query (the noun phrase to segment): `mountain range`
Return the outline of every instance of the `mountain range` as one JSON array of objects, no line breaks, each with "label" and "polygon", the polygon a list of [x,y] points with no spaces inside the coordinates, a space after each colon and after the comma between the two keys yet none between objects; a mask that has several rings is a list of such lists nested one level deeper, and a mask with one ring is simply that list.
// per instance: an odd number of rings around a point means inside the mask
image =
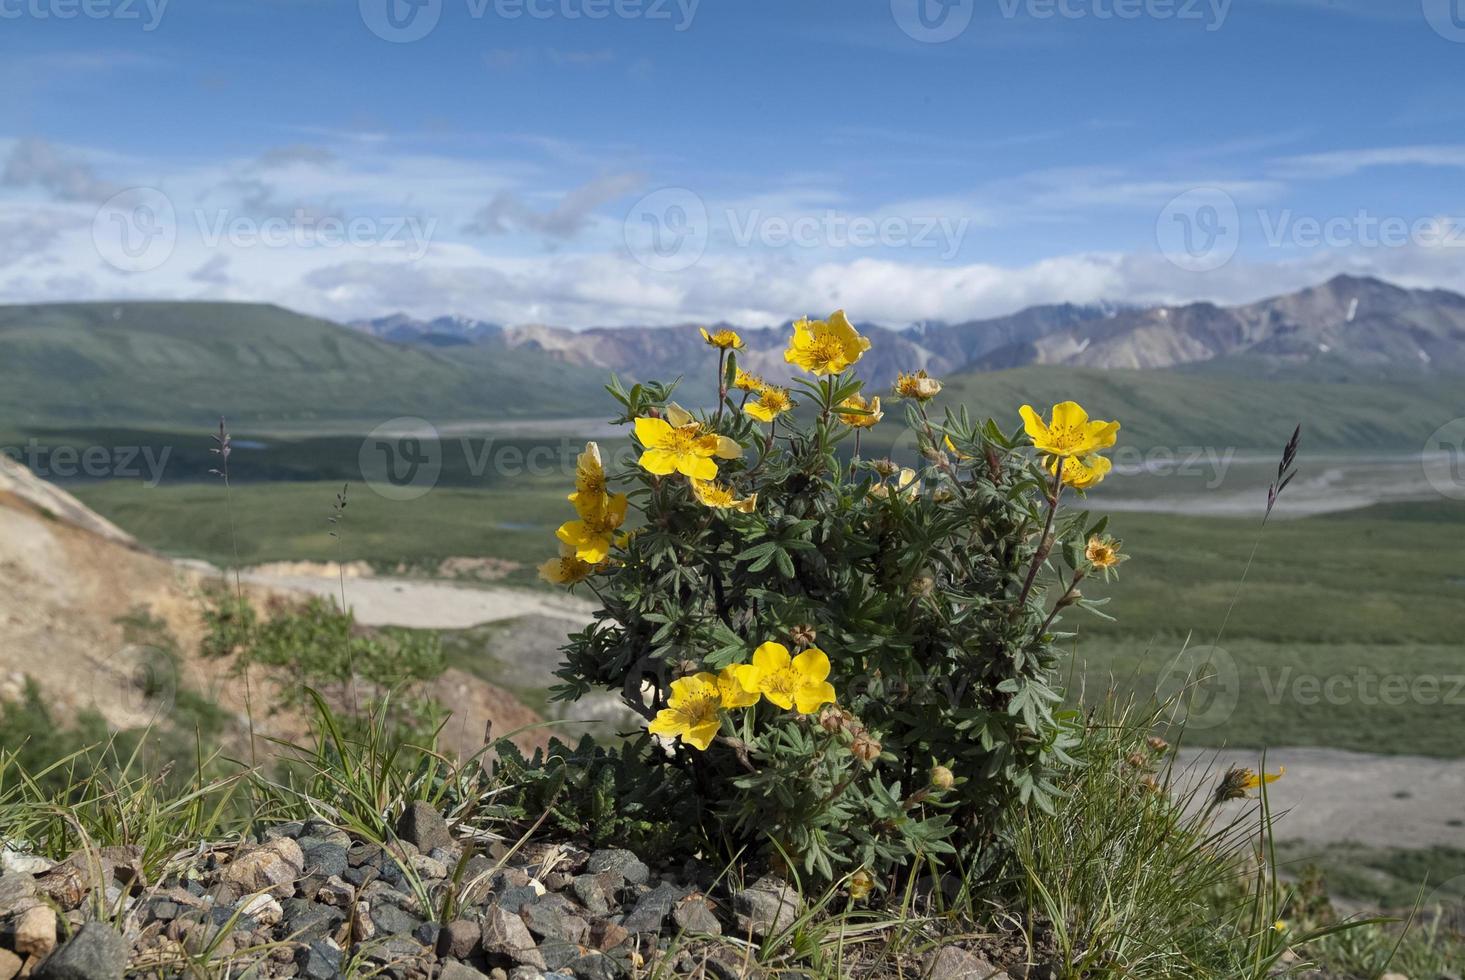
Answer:
[{"label": "mountain range", "polygon": [[[1031,307],[1009,315],[960,323],[924,323],[896,331],[871,324],[856,324],[874,343],[861,368],[868,378],[881,386],[892,382],[897,372],[922,367],[936,375],[1041,365],[1093,368],[1234,370],[1263,373],[1330,374],[1336,380],[1465,373],[1465,296],[1442,290],[1407,289],[1373,278],[1339,276],[1321,285],[1244,305],[1224,306],[1203,302],[1169,306],[1055,304]],[[683,372],[702,343],[692,324],[670,327],[626,326],[572,330],[537,324],[509,328],[459,316],[425,321],[396,315],[349,324],[358,330],[403,344],[438,347],[456,345],[539,352],[564,363],[613,371],[632,378],[674,377]],[[787,325],[739,331],[748,345],[739,360],[749,369],[775,378],[786,372],[781,355],[789,331]]]}]

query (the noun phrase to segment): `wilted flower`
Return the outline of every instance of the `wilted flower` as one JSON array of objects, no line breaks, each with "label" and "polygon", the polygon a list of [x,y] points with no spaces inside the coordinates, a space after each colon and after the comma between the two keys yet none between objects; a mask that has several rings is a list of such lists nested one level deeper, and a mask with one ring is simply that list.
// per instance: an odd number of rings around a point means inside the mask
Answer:
[{"label": "wilted flower", "polygon": [[817,639],[816,627],[809,624],[797,624],[790,629],[789,634],[792,641],[800,650],[813,646]]},{"label": "wilted flower", "polygon": [[1218,785],[1214,795],[1214,802],[1218,804],[1232,800],[1247,798],[1248,792],[1280,779],[1285,773],[1285,767],[1280,767],[1276,774],[1260,773],[1248,767],[1231,767]]},{"label": "wilted flower", "polygon": [[709,332],[707,328],[699,328],[702,337],[707,344],[721,350],[735,350],[740,349],[744,346],[744,342],[736,332],[730,329],[722,329],[715,332]]},{"label": "wilted flower", "polygon": [[[895,490],[905,499],[914,499],[919,495],[920,489],[919,476],[915,470],[907,467],[900,468]],[[881,483],[871,488],[870,494],[883,499],[890,497],[891,489],[888,485]]]},{"label": "wilted flower", "polygon": [[838,374],[855,364],[870,347],[870,341],[859,334],[847,318],[843,310],[837,310],[825,321],[811,321],[806,316],[793,324],[794,334],[785,353],[785,361],[816,375]]},{"label": "wilted flower", "polygon": [[595,571],[595,566],[577,557],[572,547],[562,545],[562,553],[560,557],[549,559],[539,567],[539,578],[548,583],[558,585],[572,585],[585,580]]},{"label": "wilted flower", "polygon": [[922,402],[927,401],[939,394],[943,387],[940,381],[930,377],[925,370],[921,369],[913,374],[900,373],[894,388],[895,393],[898,397],[917,400]]},{"label": "wilted flower", "polygon": [[876,473],[883,477],[889,477],[894,475],[900,471],[900,467],[893,461],[887,458],[873,461],[872,466]]},{"label": "wilted flower", "polygon": [[1148,747],[1153,751],[1159,753],[1165,752],[1169,747],[1169,743],[1163,738],[1156,736],[1150,736],[1147,740]]},{"label": "wilted flower", "polygon": [[734,388],[748,392],[758,392],[767,386],[764,380],[740,368],[737,367],[733,384]]},{"label": "wilted flower", "polygon": [[860,901],[868,897],[874,888],[875,880],[866,870],[862,869],[853,873],[849,879],[848,890],[851,900]]},{"label": "wilted flower", "polygon": [[1056,457],[1072,458],[1089,456],[1099,450],[1115,445],[1119,422],[1091,421],[1083,408],[1073,401],[1065,401],[1054,406],[1050,415],[1051,421],[1046,421],[1029,405],[1023,405],[1020,410],[1027,433],[1038,450]]},{"label": "wilted flower", "polygon": [[836,734],[845,730],[851,721],[851,717],[848,712],[834,705],[829,705],[822,709],[819,716],[819,726],[829,734]]},{"label": "wilted flower", "polygon": [[855,757],[866,764],[873,763],[880,755],[882,751],[882,745],[866,731],[861,730],[855,737],[850,750]]},{"label": "wilted flower", "polygon": [[1097,535],[1089,538],[1085,550],[1085,559],[1095,568],[1107,572],[1129,558],[1120,551],[1122,542],[1106,535],[1101,536]]}]

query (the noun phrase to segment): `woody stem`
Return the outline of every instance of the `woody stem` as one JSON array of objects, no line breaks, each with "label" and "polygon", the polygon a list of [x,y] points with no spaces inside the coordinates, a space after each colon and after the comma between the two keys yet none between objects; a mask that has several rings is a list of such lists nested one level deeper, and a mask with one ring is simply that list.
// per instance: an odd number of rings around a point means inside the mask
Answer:
[{"label": "woody stem", "polygon": [[1039,569],[1045,563],[1052,546],[1051,532],[1063,486],[1062,479],[1065,457],[1059,456],[1054,481],[1054,488],[1049,500],[1049,508],[1038,548],[1035,553],[1018,600],[1020,607],[1026,602]]}]

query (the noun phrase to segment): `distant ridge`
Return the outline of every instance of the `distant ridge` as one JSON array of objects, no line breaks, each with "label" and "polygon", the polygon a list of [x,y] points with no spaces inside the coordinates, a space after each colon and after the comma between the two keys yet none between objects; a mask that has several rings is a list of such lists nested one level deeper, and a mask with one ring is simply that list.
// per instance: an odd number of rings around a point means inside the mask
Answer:
[{"label": "distant ridge", "polygon": [[[1465,296],[1443,290],[1406,289],[1377,279],[1342,275],[1317,286],[1235,307],[1202,302],[1177,305],[1059,304],[1029,307],[1014,314],[954,324],[927,322],[896,331],[868,324],[860,326],[876,343],[862,367],[866,376],[883,386],[899,371],[920,367],[942,374],[1043,365],[1102,368],[1155,369],[1210,365],[1226,371],[1235,361],[1263,374],[1330,371],[1339,379],[1465,374]],[[702,342],[693,326],[591,328],[580,332],[544,325],[505,328],[462,317],[420,321],[400,315],[351,324],[357,329],[407,344],[430,344],[448,334],[468,343],[538,351],[568,363],[594,367],[637,378],[678,376]],[[754,370],[780,374],[785,328],[741,330],[748,345],[742,360]]]}]

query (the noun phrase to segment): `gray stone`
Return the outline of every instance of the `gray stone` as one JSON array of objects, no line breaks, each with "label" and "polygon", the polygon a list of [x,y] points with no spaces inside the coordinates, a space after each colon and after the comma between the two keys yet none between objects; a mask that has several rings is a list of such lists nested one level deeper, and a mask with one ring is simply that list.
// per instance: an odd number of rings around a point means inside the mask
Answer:
[{"label": "gray stone", "polygon": [[295,963],[301,977],[307,980],[332,980],[340,975],[341,951],[322,941],[315,941],[301,948],[296,954]]},{"label": "gray stone", "polygon": [[82,925],[76,934],[47,959],[34,974],[35,980],[122,980],[128,963],[128,949],[124,938],[105,923],[92,922]]},{"label": "gray stone", "polygon": [[396,829],[398,836],[416,846],[421,853],[428,853],[435,848],[451,848],[454,842],[445,819],[433,806],[422,802],[413,802],[399,819]]},{"label": "gray stone", "polygon": [[949,945],[928,952],[923,959],[922,977],[932,980],[1010,980],[1009,976],[981,956],[957,946]]},{"label": "gray stone", "polygon": [[587,873],[575,877],[571,883],[571,891],[592,915],[600,916],[609,915],[613,888],[607,884],[609,875]]},{"label": "gray stone", "polygon": [[496,903],[518,913],[528,904],[538,900],[540,896],[538,892],[530,886],[525,885],[509,888],[496,894]]},{"label": "gray stone", "polygon": [[625,966],[612,957],[600,952],[590,952],[579,956],[567,965],[567,971],[580,980],[618,980],[628,975]]},{"label": "gray stone", "polygon": [[632,852],[622,849],[600,849],[590,855],[586,870],[593,874],[608,872],[618,875],[623,880],[631,884],[645,884],[649,878],[649,868]]},{"label": "gray stone", "polygon": [[562,939],[550,938],[540,942],[538,949],[545,962],[547,968],[552,971],[566,970],[570,964],[580,957],[582,953],[582,948],[575,944]]},{"label": "gray stone", "polygon": [[332,933],[345,919],[344,913],[338,909],[301,899],[291,899],[282,903],[284,929],[287,936],[301,942],[323,939]]},{"label": "gray stone", "polygon": [[383,901],[374,903],[370,911],[371,920],[379,932],[389,936],[410,936],[417,927],[422,924],[422,920],[399,907],[388,902]]},{"label": "gray stone", "polygon": [[488,980],[487,976],[466,964],[453,960],[444,962],[437,974],[438,980]]},{"label": "gray stone", "polygon": [[573,944],[582,943],[590,930],[588,922],[578,914],[582,910],[560,895],[550,894],[539,898],[523,907],[521,914],[530,931],[544,939],[561,939]]},{"label": "gray stone", "polygon": [[508,980],[545,980],[545,974],[540,970],[532,967],[524,966],[519,966],[512,969],[508,972]]},{"label": "gray stone", "polygon": [[751,932],[755,938],[763,939],[784,931],[791,927],[800,914],[800,901],[795,891],[779,879],[770,876],[760,879],[748,888],[733,895],[733,904],[740,917],[739,924],[742,932]]},{"label": "gray stone", "polygon": [[665,881],[641,896],[633,910],[625,919],[623,925],[631,933],[658,933],[667,917],[671,914],[675,904],[688,894],[690,890]]},{"label": "gray stone", "polygon": [[309,874],[329,877],[343,875],[348,867],[346,848],[336,843],[323,842],[303,848],[304,870]]},{"label": "gray stone", "polygon": [[703,896],[693,895],[676,904],[671,911],[676,925],[687,933],[710,936],[720,936],[722,931],[720,923],[715,914],[710,902]]},{"label": "gray stone", "polygon": [[495,904],[487,909],[482,923],[481,940],[484,952],[491,957],[504,958],[516,964],[535,967],[540,970],[545,969],[546,965],[527,926],[518,914]]}]

